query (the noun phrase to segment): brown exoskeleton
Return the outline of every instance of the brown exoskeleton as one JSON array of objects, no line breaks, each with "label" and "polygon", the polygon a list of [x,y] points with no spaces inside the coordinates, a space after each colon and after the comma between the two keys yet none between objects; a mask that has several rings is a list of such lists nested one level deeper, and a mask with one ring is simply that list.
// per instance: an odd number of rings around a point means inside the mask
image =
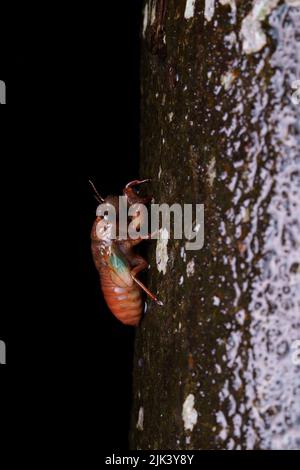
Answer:
[{"label": "brown exoskeleton", "polygon": [[[147,288],[137,277],[137,274],[148,267],[147,261],[141,256],[135,253],[133,247],[141,242],[145,239],[151,239],[151,234],[136,239],[126,238],[119,234],[116,238],[112,239],[112,233],[116,233],[118,222],[118,217],[115,223],[110,222],[97,210],[97,217],[93,225],[91,236],[92,242],[92,251],[94,262],[100,276],[101,287],[107,304],[112,313],[123,323],[136,326],[140,321],[143,310],[142,289],[159,305],[164,305]],[[152,197],[140,197],[133,188],[150,180],[134,180],[127,184],[122,192],[127,199],[127,203],[129,207],[134,205],[135,212],[130,223],[138,230],[143,224],[143,212],[139,210],[139,204],[145,205],[151,201]],[[96,190],[93,184],[91,183],[96,194],[100,206],[103,204],[109,204],[114,207],[118,216],[119,211],[119,198],[116,196],[109,196],[103,199]]]}]

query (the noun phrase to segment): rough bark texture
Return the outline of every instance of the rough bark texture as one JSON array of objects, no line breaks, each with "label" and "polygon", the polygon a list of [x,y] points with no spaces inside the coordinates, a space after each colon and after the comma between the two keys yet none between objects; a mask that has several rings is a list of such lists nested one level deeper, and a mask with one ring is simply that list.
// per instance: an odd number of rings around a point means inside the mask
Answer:
[{"label": "rough bark texture", "polygon": [[131,448],[143,449],[300,449],[300,368],[295,357],[296,340],[300,340],[300,135],[300,106],[291,101],[293,80],[300,79],[300,10],[281,1],[261,24],[268,43],[256,53],[245,54],[240,35],[242,22],[253,6],[252,1],[237,1],[237,10],[216,0],[214,14],[209,22],[204,17],[204,0],[196,0],[194,13],[189,19],[185,19],[186,0],[148,2],[142,36],[141,84],[142,90],[141,157],[141,176],[153,178],[152,188],[156,203],[205,203],[205,245],[200,251],[184,251],[185,240],[169,240],[166,274],[157,270],[155,255],[156,242],[152,241],[149,253],[151,268],[148,274],[148,286],[161,297],[166,305],[162,308],[148,301],[147,313],[137,331],[134,372],[134,403],[132,413]]}]

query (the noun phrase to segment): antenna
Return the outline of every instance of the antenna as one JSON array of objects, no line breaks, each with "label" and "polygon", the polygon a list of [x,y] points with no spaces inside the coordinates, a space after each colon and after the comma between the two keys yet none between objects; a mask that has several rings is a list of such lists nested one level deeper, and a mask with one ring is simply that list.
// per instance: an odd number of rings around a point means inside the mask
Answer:
[{"label": "antenna", "polygon": [[95,194],[94,196],[97,201],[101,204],[101,203],[105,201],[104,200],[99,193],[96,188],[94,184],[91,180],[89,180],[89,184],[90,184]]}]

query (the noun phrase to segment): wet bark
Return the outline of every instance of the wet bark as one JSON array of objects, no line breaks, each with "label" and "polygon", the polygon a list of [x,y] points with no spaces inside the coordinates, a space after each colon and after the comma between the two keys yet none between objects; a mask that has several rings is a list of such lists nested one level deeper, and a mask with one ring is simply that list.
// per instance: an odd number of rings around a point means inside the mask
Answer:
[{"label": "wet bark", "polygon": [[200,251],[185,251],[185,240],[169,240],[166,273],[159,272],[156,265],[156,241],[150,241],[148,285],[166,304],[162,308],[148,301],[147,311],[136,335],[134,375],[134,402],[132,412],[131,447],[137,449],[300,449],[300,370],[298,353],[300,334],[300,104],[292,102],[293,82],[300,79],[300,9],[281,1],[261,24],[268,41],[260,51],[246,54],[243,50],[240,32],[243,20],[252,8],[252,1],[237,2],[237,12],[217,1],[211,21],[204,18],[204,1],[196,0],[194,15],[185,19],[186,0],[159,1],[147,3],[148,20],[144,18],[141,63],[141,177],[152,178],[152,190],[156,203],[203,203],[205,207],[205,244]]}]

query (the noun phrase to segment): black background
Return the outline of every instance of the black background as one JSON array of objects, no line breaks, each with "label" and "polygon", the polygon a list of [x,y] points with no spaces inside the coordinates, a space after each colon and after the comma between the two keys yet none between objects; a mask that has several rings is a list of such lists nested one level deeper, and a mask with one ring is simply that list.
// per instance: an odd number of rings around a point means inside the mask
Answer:
[{"label": "black background", "polygon": [[7,344],[7,364],[1,371],[9,372],[12,381],[9,392],[14,402],[14,413],[20,413],[23,423],[34,420],[32,409],[38,408],[41,421],[55,420],[58,435],[71,424],[75,433],[86,438],[98,448],[105,451],[127,449],[131,399],[134,328],[122,325],[109,312],[102,298],[98,276],[90,254],[90,233],[97,205],[87,181],[91,178],[102,195],[120,194],[127,181],[139,177],[139,39],[141,20],[141,1],[111,2],[105,5],[70,6],[66,11],[54,4],[44,11],[33,8],[24,12],[16,8],[10,28],[2,42],[6,47],[1,48],[0,79],[6,81],[7,97],[6,116],[1,116],[2,148],[7,158],[1,172],[2,212],[8,249],[1,256],[6,259],[5,283],[8,299],[3,301],[0,336]]}]

